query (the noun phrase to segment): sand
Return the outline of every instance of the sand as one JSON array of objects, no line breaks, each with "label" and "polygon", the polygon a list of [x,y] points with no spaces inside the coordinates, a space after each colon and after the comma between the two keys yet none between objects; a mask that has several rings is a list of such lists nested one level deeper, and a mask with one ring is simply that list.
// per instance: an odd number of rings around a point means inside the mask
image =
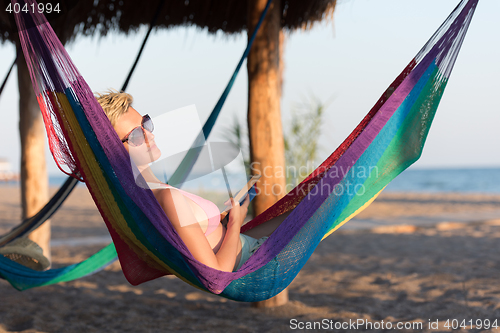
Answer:
[{"label": "sand", "polygon": [[[500,328],[500,196],[479,195],[386,193],[366,210],[321,243],[289,288],[289,303],[274,309],[256,309],[245,303],[234,302],[199,291],[175,278],[165,277],[134,287],[127,283],[117,263],[94,275],[75,281],[19,292],[14,289],[4,280],[0,280],[0,332],[287,332],[316,326],[316,331],[323,331],[321,327],[340,332],[374,331],[381,332],[391,323],[395,332],[431,332],[448,331],[445,325],[448,319],[466,320],[464,331],[500,331],[496,329],[485,330],[471,329],[469,320],[496,320]],[[82,260],[102,247],[107,231],[85,188],[79,187],[52,219],[53,243],[52,255],[55,267]],[[0,233],[6,232],[20,220],[19,193],[16,188],[0,187]],[[413,329],[395,329],[398,322],[417,326]],[[353,330],[348,321],[368,323]],[[87,239],[91,245],[81,245]]]}]

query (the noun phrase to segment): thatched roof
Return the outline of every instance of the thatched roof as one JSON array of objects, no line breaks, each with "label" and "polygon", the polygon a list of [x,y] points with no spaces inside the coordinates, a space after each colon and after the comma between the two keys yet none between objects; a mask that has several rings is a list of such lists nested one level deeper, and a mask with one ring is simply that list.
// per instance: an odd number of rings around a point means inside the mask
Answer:
[{"label": "thatched roof", "polygon": [[[59,0],[61,11],[60,15],[48,16],[49,21],[62,41],[73,39],[78,34],[90,35],[97,34],[104,36],[110,31],[119,31],[125,33],[136,31],[141,25],[149,24],[161,0],[149,0],[145,1],[131,0]],[[196,26],[214,33],[220,30],[226,33],[234,33],[246,30],[247,12],[247,1],[241,0],[167,0],[160,13],[156,26],[160,29],[181,26]],[[335,6],[336,0],[281,0],[282,18],[281,24],[284,29],[291,30],[302,28],[308,28],[314,23],[327,18],[331,19]],[[3,42],[7,40],[14,41],[17,37],[12,16],[4,10],[11,0],[0,0],[0,40]]]}]

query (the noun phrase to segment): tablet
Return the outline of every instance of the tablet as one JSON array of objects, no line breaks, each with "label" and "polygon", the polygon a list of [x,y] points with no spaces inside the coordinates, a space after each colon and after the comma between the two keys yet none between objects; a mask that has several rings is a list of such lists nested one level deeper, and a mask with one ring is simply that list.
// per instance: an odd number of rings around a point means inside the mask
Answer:
[{"label": "tablet", "polygon": [[[246,198],[246,195],[249,194],[250,196],[250,200],[253,199],[253,198],[256,194],[254,186],[257,181],[261,178],[261,175],[254,175],[247,183],[237,194],[234,198],[235,200],[239,201],[240,205],[243,203]],[[224,218],[232,207],[228,207],[230,208],[225,209],[221,214]]]},{"label": "tablet", "polygon": [[246,194],[249,193],[254,185],[261,177],[261,175],[254,175],[248,182],[238,193],[234,198],[236,200],[240,202],[241,205],[244,201],[246,197]]}]

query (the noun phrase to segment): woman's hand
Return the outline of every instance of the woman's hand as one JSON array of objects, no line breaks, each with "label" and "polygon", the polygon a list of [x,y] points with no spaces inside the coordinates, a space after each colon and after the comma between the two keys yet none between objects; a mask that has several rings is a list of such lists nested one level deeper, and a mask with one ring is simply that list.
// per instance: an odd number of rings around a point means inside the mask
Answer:
[{"label": "woman's hand", "polygon": [[249,201],[250,203],[249,195],[247,195],[242,205],[240,206],[239,202],[234,199],[235,198],[230,198],[230,201],[232,205],[231,211],[230,209],[229,213],[228,226],[231,225],[235,227],[241,228],[248,211]]}]

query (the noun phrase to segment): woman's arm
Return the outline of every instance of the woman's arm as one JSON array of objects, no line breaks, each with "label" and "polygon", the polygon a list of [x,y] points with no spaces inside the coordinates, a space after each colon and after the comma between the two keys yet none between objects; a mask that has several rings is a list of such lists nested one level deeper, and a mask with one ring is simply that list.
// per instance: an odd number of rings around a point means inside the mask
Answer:
[{"label": "woman's arm", "polygon": [[233,207],[230,216],[225,237],[217,254],[214,253],[207,239],[195,217],[193,212],[185,197],[177,191],[172,189],[163,189],[156,192],[155,195],[170,221],[194,258],[200,262],[210,267],[223,271],[231,272],[234,268],[239,249],[240,240],[239,235],[242,222],[246,215],[247,202],[240,207],[233,199]]},{"label": "woman's arm", "polygon": [[240,245],[240,230],[247,213],[249,202],[248,196],[247,198],[241,206],[240,206],[238,201],[234,200],[234,198],[229,199],[231,200],[232,207],[229,214],[226,232],[223,242],[219,250],[216,255],[219,260],[224,261],[229,261],[233,260],[233,268],[232,266],[231,271],[235,268],[236,264],[236,258],[238,258],[239,250],[241,250]]}]

